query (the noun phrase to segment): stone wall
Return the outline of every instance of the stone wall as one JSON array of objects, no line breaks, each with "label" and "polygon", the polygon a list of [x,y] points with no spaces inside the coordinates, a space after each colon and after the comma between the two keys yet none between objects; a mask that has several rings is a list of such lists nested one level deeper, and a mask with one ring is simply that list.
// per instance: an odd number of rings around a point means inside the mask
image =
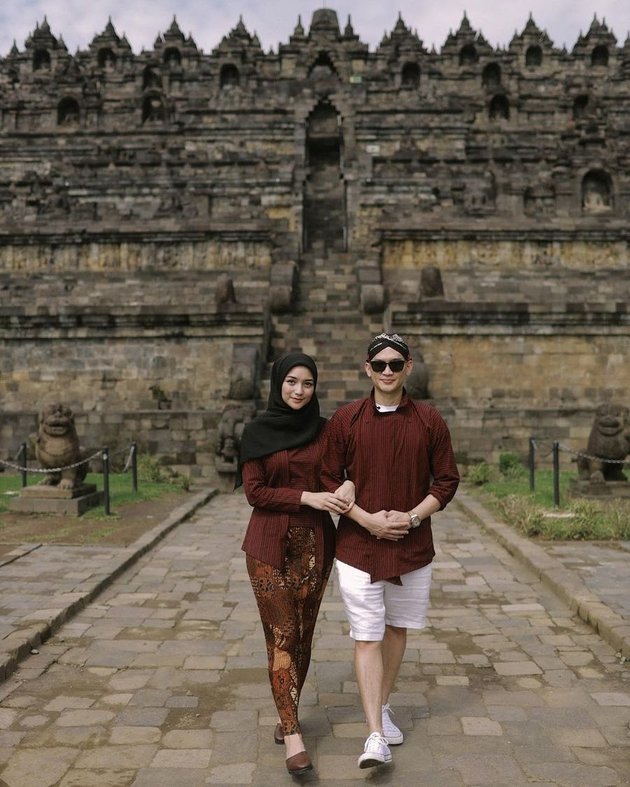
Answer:
[{"label": "stone wall", "polygon": [[[0,269],[4,274],[44,275],[103,274],[109,279],[124,275],[148,273],[154,276],[175,273],[191,275],[227,273],[243,279],[239,283],[243,288],[268,281],[272,258],[268,233],[262,232],[232,233],[232,238],[225,238],[226,232],[200,233],[168,232],[163,230],[158,233],[129,232],[125,238],[111,233],[92,233],[87,243],[85,234],[72,237],[72,232],[60,233],[55,237],[42,233],[34,233],[27,236],[4,234],[0,248]],[[261,302],[260,294],[256,293],[255,302]]]},{"label": "stone wall", "polygon": [[525,457],[529,435],[535,435],[548,440],[560,439],[575,451],[584,449],[591,426],[595,406],[603,401],[627,402],[630,383],[627,355],[630,315],[625,307],[574,309],[570,307],[534,307],[521,304],[468,304],[433,302],[390,309],[390,323],[409,338],[413,354],[427,365],[429,376],[429,396],[449,420],[462,460],[472,457],[497,458],[503,450],[515,450]]},{"label": "stone wall", "polygon": [[226,407],[234,402],[265,403],[255,392],[269,360],[285,348],[304,347],[321,359],[323,412],[364,392],[360,368],[367,333],[389,326],[416,341],[429,370],[429,395],[449,417],[461,457],[495,456],[508,443],[524,444],[531,432],[582,440],[598,402],[615,398],[627,403],[630,289],[628,235],[630,212],[630,150],[628,143],[630,38],[620,47],[611,29],[595,18],[569,51],[555,45],[530,17],[505,48],[493,48],[465,17],[439,50],[429,49],[401,17],[373,51],[330,8],[315,10],[308,30],[299,19],[289,40],[267,53],[241,21],[207,54],[174,23],[156,38],[153,49],[135,53],[111,23],[74,55],[45,21],[0,60],[0,394],[4,438],[13,440],[45,399],[63,396],[77,411],[86,439],[97,442],[147,431],[147,447],[165,460],[210,478],[209,441]]},{"label": "stone wall", "polygon": [[151,330],[136,336],[109,331],[99,337],[76,337],[66,330],[63,338],[48,330],[48,338],[15,342],[0,342],[0,395],[5,411],[41,407],[44,402],[71,400],[87,411],[109,412],[132,407],[147,409],[161,399],[174,408],[196,410],[208,406],[215,408],[228,395],[230,384],[229,363],[235,338],[228,336],[195,336],[193,331],[177,330],[178,337],[151,336]]},{"label": "stone wall", "polygon": [[480,230],[473,234],[452,229],[448,232],[426,230],[420,232],[410,227],[402,238],[389,233],[385,234],[382,251],[383,267],[388,274],[394,275],[432,265],[450,274],[472,267],[478,273],[495,272],[508,275],[515,272],[526,272],[532,275],[545,275],[548,270],[562,270],[568,278],[571,274],[586,272],[593,274],[603,270],[610,274],[627,272],[630,255],[628,240],[623,233],[601,230],[567,230],[528,231],[500,228]]},{"label": "stone wall", "polygon": [[46,403],[60,400],[75,411],[79,434],[91,451],[106,445],[116,449],[137,441],[139,449],[195,478],[219,482],[215,469],[217,426],[228,403],[240,400],[244,382],[249,400],[256,397],[260,382],[261,361],[266,357],[269,329],[267,308],[251,304],[244,314],[235,303],[218,310],[212,302],[205,310],[144,306],[136,310],[110,305],[96,313],[83,306],[60,308],[53,314],[6,306],[0,315],[0,397],[4,403],[0,423],[0,458],[16,457],[18,445],[37,429],[37,414]]},{"label": "stone wall", "polygon": [[449,426],[456,449],[458,462],[462,468],[483,461],[498,464],[500,455],[507,452],[516,454],[524,465],[528,462],[529,437],[536,438],[536,466],[548,468],[552,466],[552,442],[558,440],[563,448],[560,455],[561,470],[575,471],[575,453],[585,451],[593,419],[593,409],[559,408],[516,409],[512,408],[478,408],[472,406],[453,409],[445,405],[439,407]]}]

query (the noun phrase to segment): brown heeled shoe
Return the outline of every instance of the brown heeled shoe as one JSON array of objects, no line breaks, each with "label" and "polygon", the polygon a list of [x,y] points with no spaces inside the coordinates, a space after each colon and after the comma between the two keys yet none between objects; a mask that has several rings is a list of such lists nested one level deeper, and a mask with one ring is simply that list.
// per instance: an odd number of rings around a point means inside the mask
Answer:
[{"label": "brown heeled shoe", "polygon": [[279,721],[274,730],[274,743],[280,745],[284,744],[284,733],[282,725]]},{"label": "brown heeled shoe", "polygon": [[302,751],[286,759],[286,765],[288,773],[293,776],[302,775],[312,770],[313,766],[309,756],[306,751]]}]

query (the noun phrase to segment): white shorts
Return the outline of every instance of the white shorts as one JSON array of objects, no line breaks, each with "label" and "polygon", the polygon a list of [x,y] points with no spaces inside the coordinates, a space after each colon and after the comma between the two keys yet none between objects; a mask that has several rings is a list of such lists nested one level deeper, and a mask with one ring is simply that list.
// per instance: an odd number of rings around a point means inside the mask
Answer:
[{"label": "white shorts", "polygon": [[383,639],[386,625],[404,628],[421,629],[426,626],[426,615],[428,607],[432,573],[432,563],[401,576],[402,586],[383,580],[374,582],[370,582],[370,574],[335,559],[338,580],[341,594],[350,627],[350,635],[354,640],[369,641],[379,641]]}]

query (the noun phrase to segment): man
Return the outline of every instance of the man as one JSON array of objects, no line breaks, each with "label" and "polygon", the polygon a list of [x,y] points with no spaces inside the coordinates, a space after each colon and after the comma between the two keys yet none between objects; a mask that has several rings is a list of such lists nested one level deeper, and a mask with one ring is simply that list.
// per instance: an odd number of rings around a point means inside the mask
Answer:
[{"label": "man", "polygon": [[336,566],[341,593],[355,646],[354,660],[356,676],[370,734],[357,763],[361,769],[392,761],[389,745],[403,743],[403,734],[390,717],[389,698],[404,655],[408,628],[419,629],[425,627],[434,552],[430,517],[452,499],[460,481],[447,426],[435,407],[409,398],[403,386],[414,365],[407,344],[398,334],[383,333],[371,340],[364,368],[374,387],[369,397],[341,407],[331,418],[322,469],[323,487],[333,492],[347,475],[356,485],[356,504],[340,518],[337,533]]}]

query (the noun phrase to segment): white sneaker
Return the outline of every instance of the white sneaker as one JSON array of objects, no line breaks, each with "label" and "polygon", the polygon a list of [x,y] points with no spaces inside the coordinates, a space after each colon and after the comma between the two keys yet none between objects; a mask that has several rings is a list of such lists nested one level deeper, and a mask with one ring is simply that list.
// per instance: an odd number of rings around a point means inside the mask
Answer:
[{"label": "white sneaker", "polygon": [[359,768],[367,768],[390,762],[392,761],[392,756],[387,742],[383,736],[377,732],[372,732],[366,740],[364,747],[364,751],[358,759],[358,764]]},{"label": "white sneaker", "polygon": [[402,744],[404,740],[404,736],[402,732],[393,722],[390,715],[393,713],[388,702],[388,704],[382,706],[382,720],[383,736],[389,745],[395,745]]}]

